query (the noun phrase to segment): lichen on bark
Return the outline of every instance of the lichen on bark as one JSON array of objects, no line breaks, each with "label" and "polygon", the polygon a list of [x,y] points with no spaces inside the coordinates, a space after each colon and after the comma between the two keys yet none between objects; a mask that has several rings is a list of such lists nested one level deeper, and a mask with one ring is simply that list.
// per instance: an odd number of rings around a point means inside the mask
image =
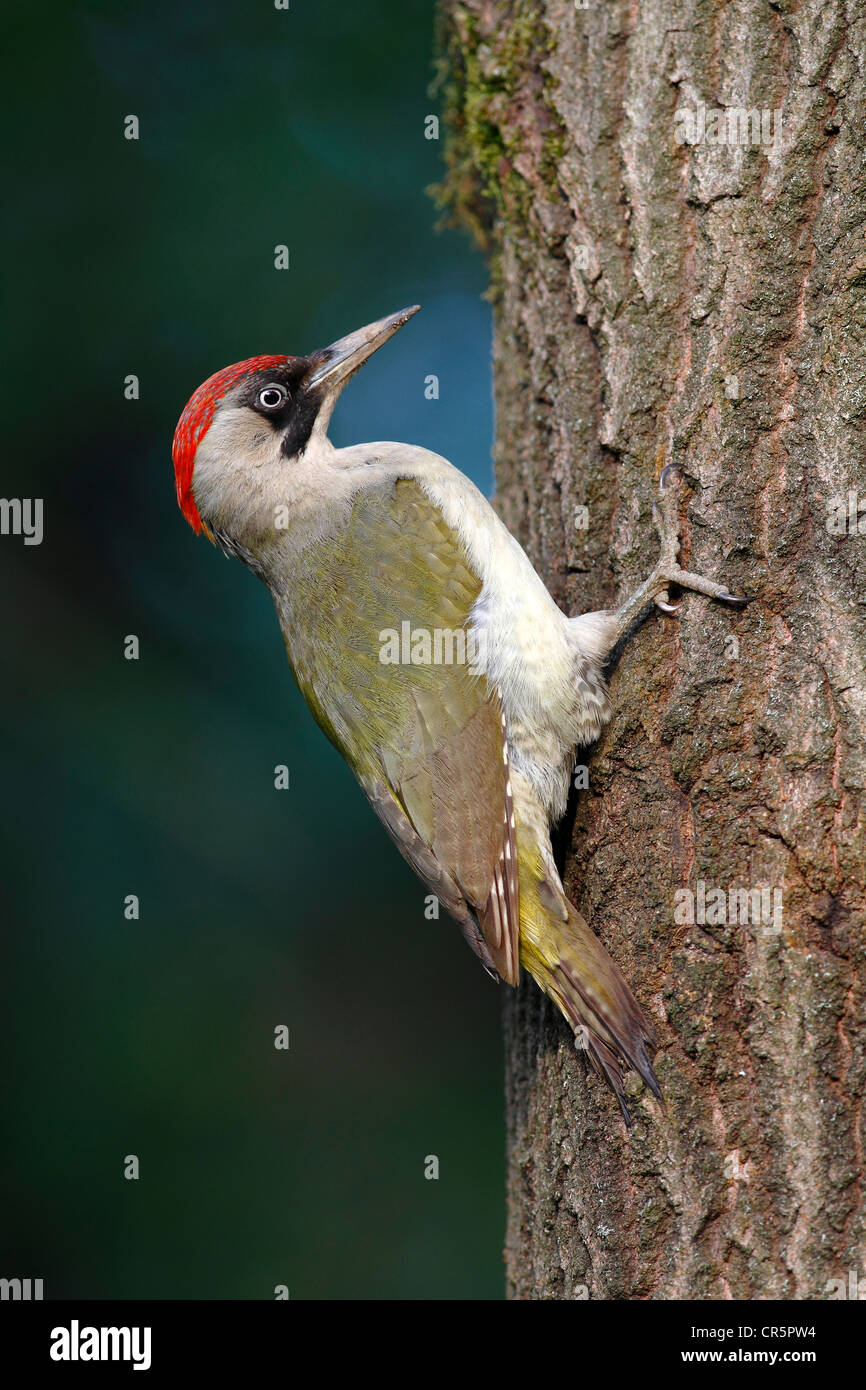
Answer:
[{"label": "lichen on bark", "polygon": [[[640,581],[655,558],[649,506],[664,463],[678,463],[687,482],[682,508],[683,552],[690,566],[755,596],[742,615],[687,596],[680,621],[653,616],[630,643],[612,677],[614,719],[598,746],[582,755],[590,776],[559,836],[567,889],[620,964],[654,1023],[667,1114],[636,1093],[637,1124],[627,1138],[612,1101],[575,1052],[567,1028],[529,982],[506,1001],[509,1176],[508,1285],[512,1297],[825,1298],[852,1270],[866,1278],[862,1183],[866,906],[866,200],[862,167],[866,118],[866,6],[841,0],[611,3],[579,9],[569,0],[441,0],[440,93],[449,134],[440,202],[486,246],[494,286],[497,504],[562,607],[571,613],[609,604]],[[736,920],[681,922],[675,905],[702,883],[711,890],[779,889],[784,907],[778,932]],[[774,143],[679,143],[676,113],[696,112],[705,109],[781,113]],[[854,495],[855,530],[832,530],[833,505]]]}]

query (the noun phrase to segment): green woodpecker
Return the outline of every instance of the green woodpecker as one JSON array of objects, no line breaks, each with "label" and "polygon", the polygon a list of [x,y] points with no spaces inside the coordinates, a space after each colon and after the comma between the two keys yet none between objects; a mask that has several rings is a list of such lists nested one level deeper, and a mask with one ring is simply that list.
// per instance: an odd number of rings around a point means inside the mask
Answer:
[{"label": "green woodpecker", "polygon": [[661,559],[646,583],[617,610],[566,617],[557,606],[521,548],[477,488],[445,459],[419,447],[387,441],[335,449],[326,433],[335,402],[351,375],[417,311],[416,305],[378,321],[306,357],[263,356],[230,366],[210,377],[191,397],[175,430],[173,452],[179,505],[190,524],[255,572],[271,590],[293,673],[316,721],[347,761],[384,826],[416,873],[447,910],[489,972],[516,986],[521,964],[562,1011],[596,1070],[608,1080],[629,1122],[623,1087],[624,1067],[633,1067],[660,1099],[648,1048],[654,1047],[651,1029],[616,965],[565,895],[551,849],[550,826],[564,813],[577,749],[595,740],[611,712],[604,670],[613,648],[649,604],[675,611],[666,599],[670,583],[738,604],[722,585],[679,569],[675,474],[666,468],[654,517],[661,540]]}]

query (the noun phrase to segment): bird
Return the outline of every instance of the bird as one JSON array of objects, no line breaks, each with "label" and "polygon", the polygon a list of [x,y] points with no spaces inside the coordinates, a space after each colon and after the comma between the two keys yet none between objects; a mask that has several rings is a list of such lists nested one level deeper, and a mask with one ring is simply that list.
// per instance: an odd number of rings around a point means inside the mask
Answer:
[{"label": "bird", "polygon": [[386,441],[335,447],[327,435],[333,409],[347,381],[420,309],[413,304],[305,356],[263,355],[215,371],[191,396],[177,423],[172,448],[178,504],[187,523],[262,579],[272,597],[293,675],[317,724],[344,757],[389,836],[494,978],[517,987],[522,967],[564,1015],[589,1063],[614,1092],[627,1126],[632,1122],[623,1082],[632,1069],[661,1104],[653,1030],[615,962],[566,894],[552,852],[551,829],[564,813],[578,750],[596,740],[612,714],[607,669],[614,651],[653,604],[672,614],[671,584],[735,606],[748,601],[717,582],[680,569],[677,495],[682,475],[670,464],[662,471],[653,516],[660,541],[660,557],[646,581],[616,608],[569,616],[558,607],[524,551],[479,489],[446,459],[422,447]]}]

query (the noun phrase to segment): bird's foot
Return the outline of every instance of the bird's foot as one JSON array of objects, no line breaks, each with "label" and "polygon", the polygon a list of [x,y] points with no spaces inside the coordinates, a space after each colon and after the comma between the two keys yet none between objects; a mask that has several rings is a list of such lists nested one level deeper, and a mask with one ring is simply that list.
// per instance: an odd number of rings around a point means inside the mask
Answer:
[{"label": "bird's foot", "polygon": [[662,471],[659,480],[659,500],[653,504],[653,520],[660,539],[661,551],[658,563],[648,583],[655,591],[655,580],[660,586],[653,594],[653,601],[664,613],[677,614],[681,604],[671,604],[668,600],[667,586],[672,583],[741,608],[749,602],[748,598],[730,593],[725,586],[702,576],[681,569],[678,563],[680,544],[677,493],[682,480],[680,472],[675,465],[667,465]]},{"label": "bird's foot", "polygon": [[653,520],[660,540],[661,552],[655,568],[646,582],[616,612],[616,641],[623,637],[632,623],[649,603],[653,603],[664,613],[678,615],[681,604],[670,603],[669,586],[675,585],[742,608],[749,602],[748,598],[730,593],[724,585],[683,569],[678,564],[680,545],[678,509],[678,493],[682,478],[675,465],[667,465],[659,477],[659,499],[653,504]]}]

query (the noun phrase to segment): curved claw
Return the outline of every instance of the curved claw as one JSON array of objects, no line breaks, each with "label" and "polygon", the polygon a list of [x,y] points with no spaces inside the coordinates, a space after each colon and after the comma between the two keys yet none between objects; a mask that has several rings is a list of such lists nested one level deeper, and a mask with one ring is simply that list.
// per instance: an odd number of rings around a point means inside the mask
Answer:
[{"label": "curved claw", "polygon": [[734,595],[726,592],[718,596],[724,601],[738,607],[742,608],[749,604],[752,600],[750,596],[742,596]]},{"label": "curved claw", "polygon": [[677,465],[673,464],[668,464],[663,469],[659,478],[659,493],[662,494],[671,486],[677,486],[681,484],[682,480],[682,475]]},{"label": "curved claw", "polygon": [[659,595],[654,597],[654,604],[663,612],[672,615],[677,615],[682,607],[681,603],[671,604]]}]

